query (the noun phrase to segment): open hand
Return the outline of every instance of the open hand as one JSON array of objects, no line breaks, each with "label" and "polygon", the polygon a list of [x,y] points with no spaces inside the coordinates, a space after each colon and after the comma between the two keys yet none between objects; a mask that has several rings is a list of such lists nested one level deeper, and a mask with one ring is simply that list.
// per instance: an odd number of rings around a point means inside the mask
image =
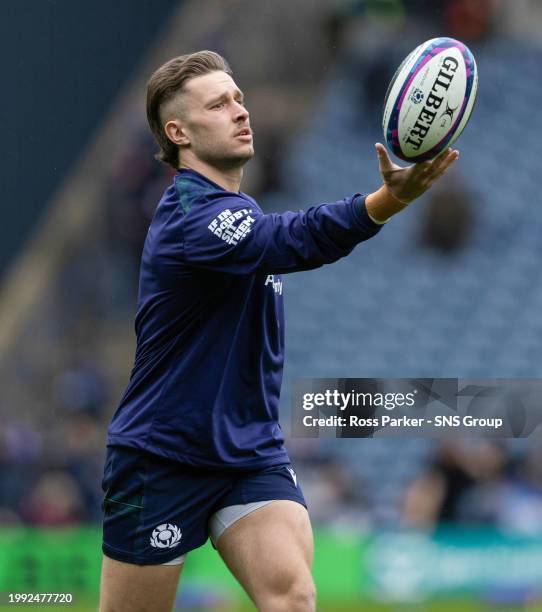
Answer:
[{"label": "open hand", "polygon": [[380,142],[375,145],[377,152],[380,171],[385,185],[393,197],[403,204],[407,204],[422,195],[436,180],[442,176],[459,157],[459,151],[448,148],[433,160],[415,164],[404,168],[397,165],[392,162],[385,147]]}]

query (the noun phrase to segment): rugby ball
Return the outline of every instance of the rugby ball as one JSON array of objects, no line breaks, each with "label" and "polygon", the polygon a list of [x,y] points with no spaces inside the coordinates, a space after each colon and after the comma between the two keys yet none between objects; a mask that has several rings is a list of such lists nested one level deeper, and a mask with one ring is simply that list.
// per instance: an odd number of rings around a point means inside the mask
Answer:
[{"label": "rugby ball", "polygon": [[463,131],[471,115],[477,94],[478,74],[474,56],[464,44],[455,39],[443,37],[432,39],[420,45],[406,57],[397,70],[388,88],[385,99],[383,119],[384,136],[390,150],[398,157],[404,160],[417,163],[431,159],[453,144]]}]

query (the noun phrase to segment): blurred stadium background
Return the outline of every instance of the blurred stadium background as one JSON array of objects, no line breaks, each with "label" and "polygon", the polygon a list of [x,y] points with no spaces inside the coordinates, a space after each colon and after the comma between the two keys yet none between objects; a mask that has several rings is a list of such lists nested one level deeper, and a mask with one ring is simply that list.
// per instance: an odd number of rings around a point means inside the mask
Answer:
[{"label": "blurred stadium background", "polygon": [[[380,139],[381,106],[387,84],[399,62],[419,42],[442,34],[459,38],[471,47],[479,63],[481,89],[471,122],[458,144],[461,162],[436,189],[391,222],[378,237],[332,267],[285,277],[287,352],[281,419],[288,430],[290,383],[299,377],[538,377],[542,375],[541,191],[539,141],[542,130],[542,3],[538,0],[223,0],[76,2],[44,0],[0,5],[3,160],[1,169],[3,221],[0,236],[0,592],[76,592],[78,610],[96,609],[100,563],[101,480],[106,426],[128,378],[133,359],[138,260],[153,208],[172,174],[153,160],[154,147],[144,115],[145,81],[156,66],[173,56],[208,47],[227,56],[247,97],[255,132],[256,156],[247,169],[243,190],[257,197],[266,211],[297,210],[314,203],[376,188],[380,182],[372,143]],[[542,445],[530,440],[436,442],[416,439],[287,440],[310,507],[316,534],[315,575],[320,594],[319,610],[542,610]],[[231,611],[251,608],[210,547],[190,554],[178,600],[178,609]]]}]

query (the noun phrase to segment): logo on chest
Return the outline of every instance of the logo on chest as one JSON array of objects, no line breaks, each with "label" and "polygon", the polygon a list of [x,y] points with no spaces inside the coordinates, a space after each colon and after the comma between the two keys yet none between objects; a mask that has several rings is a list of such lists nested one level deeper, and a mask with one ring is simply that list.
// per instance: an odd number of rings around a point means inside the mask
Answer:
[{"label": "logo on chest", "polygon": [[279,295],[282,295],[283,289],[283,284],[280,276],[276,276],[276,281],[275,279],[275,275],[268,275],[265,281],[264,286],[271,285],[274,292]]}]

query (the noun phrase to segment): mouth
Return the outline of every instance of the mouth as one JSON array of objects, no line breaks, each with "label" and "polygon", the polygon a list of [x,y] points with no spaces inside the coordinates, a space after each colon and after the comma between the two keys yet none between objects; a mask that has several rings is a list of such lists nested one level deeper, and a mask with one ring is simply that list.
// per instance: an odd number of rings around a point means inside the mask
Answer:
[{"label": "mouth", "polygon": [[235,134],[235,137],[247,141],[252,140],[252,133],[250,129],[248,128],[244,128]]}]

